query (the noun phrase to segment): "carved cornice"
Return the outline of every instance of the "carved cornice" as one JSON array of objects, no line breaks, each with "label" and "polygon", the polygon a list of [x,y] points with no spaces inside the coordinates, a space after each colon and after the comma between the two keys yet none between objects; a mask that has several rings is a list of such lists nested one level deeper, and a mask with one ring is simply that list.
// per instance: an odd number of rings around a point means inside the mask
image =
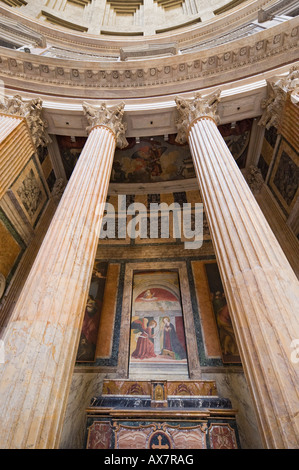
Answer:
[{"label": "carved cornice", "polygon": [[175,100],[179,114],[179,118],[176,122],[178,133],[175,141],[181,144],[185,143],[188,139],[189,130],[193,123],[202,118],[208,118],[213,119],[216,123],[219,122],[219,118],[217,114],[217,109],[220,97],[221,91],[217,90],[207,95],[203,96],[199,93],[196,93],[194,99],[188,100],[184,99],[181,97],[176,97]]},{"label": "carved cornice", "polygon": [[280,78],[275,78],[268,82],[268,95],[267,99],[263,100],[261,105],[264,110],[263,114],[259,122],[259,125],[265,126],[268,130],[271,126],[280,127],[284,108],[288,95],[295,104],[297,101],[297,96],[299,93],[299,66],[291,67],[287,76]]},{"label": "carved cornice", "polygon": [[207,81],[209,86],[215,86],[226,81],[236,80],[252,74],[257,74],[278,66],[299,60],[298,44],[299,32],[299,18],[295,18],[246,38],[207,50],[157,59],[120,62],[109,62],[62,61],[58,59],[41,56],[30,55],[17,51],[0,48],[0,74],[8,87],[26,87],[27,91],[40,92],[50,92],[60,95],[94,99],[102,99],[132,96],[150,96],[162,93],[177,93],[207,87]]},{"label": "carved cornice", "polygon": [[30,132],[33,142],[36,148],[40,146],[44,147],[51,142],[46,130],[46,123],[42,117],[42,100],[38,98],[31,100],[25,103],[20,95],[16,95],[12,98],[4,97],[4,101],[0,101],[0,112],[4,113],[8,115],[13,115],[23,117],[26,119]]},{"label": "carved cornice", "polygon": [[104,102],[98,107],[93,106],[85,102],[83,105],[83,109],[84,113],[89,125],[87,128],[87,132],[90,132],[93,128],[98,127],[106,127],[112,131],[115,136],[117,145],[120,148],[124,148],[129,145],[125,137],[126,125],[122,122],[124,111],[125,103],[121,103],[117,105],[108,108]]}]

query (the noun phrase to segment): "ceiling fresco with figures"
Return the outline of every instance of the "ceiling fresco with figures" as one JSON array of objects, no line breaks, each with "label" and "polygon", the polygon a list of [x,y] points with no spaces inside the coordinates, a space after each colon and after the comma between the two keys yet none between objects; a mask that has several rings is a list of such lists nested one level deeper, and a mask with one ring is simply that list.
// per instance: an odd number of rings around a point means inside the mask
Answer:
[{"label": "ceiling fresco with figures", "polygon": [[[110,183],[149,183],[182,180],[187,180],[196,176],[188,144],[181,145],[175,142],[176,134],[171,134],[166,136],[142,137],[138,139],[134,138],[127,138],[129,144],[125,149],[116,149]],[[238,165],[241,169],[245,167],[252,123],[252,119],[247,119],[239,122],[219,126],[218,128],[224,138]],[[86,137],[57,136],[58,145],[65,170],[67,178],[69,179],[86,141]]]}]

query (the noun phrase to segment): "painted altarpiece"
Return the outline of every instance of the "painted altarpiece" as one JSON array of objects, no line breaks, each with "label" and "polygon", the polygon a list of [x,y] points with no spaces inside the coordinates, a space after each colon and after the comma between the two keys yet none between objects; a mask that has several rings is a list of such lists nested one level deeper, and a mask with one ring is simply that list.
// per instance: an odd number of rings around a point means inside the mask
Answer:
[{"label": "painted altarpiece", "polygon": [[133,284],[130,348],[130,372],[141,374],[145,366],[148,371],[160,375],[175,370],[175,374],[188,375],[186,346],[178,277],[178,273],[173,271],[150,271],[134,273]]},{"label": "painted altarpiece", "polygon": [[150,379],[177,377],[188,379],[201,377],[189,287],[185,263],[179,262],[162,263],[156,262],[148,263],[128,263],[126,267],[123,302],[121,331],[123,332],[120,338],[118,372],[123,378],[136,378],[146,377]]}]

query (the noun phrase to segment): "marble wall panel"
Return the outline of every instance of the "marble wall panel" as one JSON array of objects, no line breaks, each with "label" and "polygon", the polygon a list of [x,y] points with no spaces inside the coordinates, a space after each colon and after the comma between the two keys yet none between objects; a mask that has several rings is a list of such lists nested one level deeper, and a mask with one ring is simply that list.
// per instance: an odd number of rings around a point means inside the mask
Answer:
[{"label": "marble wall panel", "polygon": [[203,373],[203,380],[215,380],[217,385],[218,395],[221,397],[226,397],[230,399],[233,408],[238,410],[236,417],[241,445],[241,449],[263,449],[263,444],[260,435],[254,408],[252,400],[245,377],[242,371],[238,372]]},{"label": "marble wall panel", "polygon": [[68,400],[60,444],[60,449],[81,449],[84,447],[84,443],[86,428],[86,409],[90,404],[92,397],[100,394],[102,389],[103,375],[101,374],[89,373],[81,373],[75,372],[73,376],[70,390]]}]

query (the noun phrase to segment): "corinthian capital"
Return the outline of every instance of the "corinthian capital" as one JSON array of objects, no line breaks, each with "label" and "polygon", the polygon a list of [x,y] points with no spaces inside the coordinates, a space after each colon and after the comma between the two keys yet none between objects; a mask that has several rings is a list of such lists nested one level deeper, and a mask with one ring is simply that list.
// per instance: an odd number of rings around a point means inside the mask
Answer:
[{"label": "corinthian capital", "polygon": [[268,97],[262,101],[261,106],[264,111],[258,125],[263,125],[268,129],[272,126],[279,127],[281,120],[283,110],[287,97],[290,96],[290,98],[293,103],[297,103],[299,99],[299,66],[293,66],[285,77],[275,77],[270,81],[268,81]]},{"label": "corinthian capital", "polygon": [[221,92],[222,91],[218,90],[207,95],[203,96],[199,93],[196,93],[194,99],[188,100],[178,96],[175,99],[175,100],[179,114],[179,118],[176,122],[178,133],[176,139],[177,143],[185,143],[187,140],[190,125],[199,118],[204,117],[209,117],[218,122],[219,118],[217,114],[217,109]]},{"label": "corinthian capital", "polygon": [[104,102],[99,107],[95,107],[85,102],[83,105],[83,109],[89,125],[87,128],[88,133],[94,126],[103,126],[107,127],[112,130],[115,135],[118,147],[121,148],[127,147],[128,143],[125,136],[126,126],[122,121],[124,112],[124,103],[114,106],[108,108]]},{"label": "corinthian capital", "polygon": [[32,139],[36,148],[40,146],[46,147],[51,141],[46,130],[47,126],[46,122],[42,117],[42,100],[38,98],[37,99],[33,99],[25,103],[20,95],[15,95],[14,97],[10,98],[5,97],[3,101],[0,102],[0,112],[11,115],[17,115],[15,116],[25,117],[31,134]]}]

